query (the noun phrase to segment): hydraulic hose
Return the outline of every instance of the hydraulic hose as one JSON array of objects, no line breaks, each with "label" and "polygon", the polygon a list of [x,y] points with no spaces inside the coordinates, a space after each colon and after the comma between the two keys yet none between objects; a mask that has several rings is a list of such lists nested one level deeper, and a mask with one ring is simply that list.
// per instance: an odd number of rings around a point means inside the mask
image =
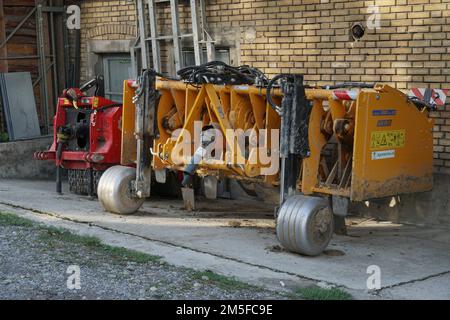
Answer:
[{"label": "hydraulic hose", "polygon": [[289,79],[287,78],[292,78],[293,76],[289,74],[279,74],[270,80],[267,86],[267,93],[266,91],[267,100],[270,106],[279,114],[281,113],[281,106],[279,106],[274,102],[271,94],[273,87],[277,81],[284,78]]},{"label": "hydraulic hose", "polygon": [[266,76],[259,70],[246,65],[237,67],[230,66],[221,61],[212,61],[196,66],[191,66],[181,69],[177,72],[181,79],[187,83],[199,85],[208,83],[220,85],[259,85],[264,86],[268,81]]}]

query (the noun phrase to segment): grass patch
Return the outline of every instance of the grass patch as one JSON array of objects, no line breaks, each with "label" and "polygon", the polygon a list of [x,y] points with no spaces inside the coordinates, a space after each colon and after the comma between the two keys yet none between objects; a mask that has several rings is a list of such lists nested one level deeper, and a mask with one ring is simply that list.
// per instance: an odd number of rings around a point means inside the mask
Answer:
[{"label": "grass patch", "polygon": [[[201,282],[206,283],[213,284],[222,289],[227,290],[234,290],[251,289],[251,288],[255,289],[257,288],[248,284],[235,279],[235,278],[220,275],[210,270],[201,271],[197,271],[193,271],[193,278]],[[205,277],[208,277],[207,281]]]},{"label": "grass patch", "polygon": [[101,245],[102,249],[108,253],[109,254],[113,256],[121,258],[138,263],[142,263],[155,262],[160,261],[161,257],[140,252],[133,250],[128,249],[121,247],[115,247],[103,244]]},{"label": "grass patch", "polygon": [[13,226],[28,227],[32,227],[36,224],[33,221],[23,218],[13,214],[2,212],[0,212],[0,225],[3,226]]},{"label": "grass patch", "polygon": [[88,247],[96,248],[101,247],[101,243],[99,239],[95,237],[89,236],[81,236],[68,231],[63,229],[52,227],[44,227],[42,231],[39,236],[40,240],[50,244],[55,244],[55,242],[68,242],[68,243],[80,245]]},{"label": "grass patch", "polygon": [[5,132],[1,132],[0,135],[0,142],[7,142],[9,141],[9,137],[7,133]]},{"label": "grass patch", "polygon": [[73,244],[96,250],[102,253],[107,254],[112,258],[116,260],[124,260],[139,263],[157,262],[162,257],[155,256],[121,247],[116,247],[104,244],[98,238],[91,236],[83,236],[75,234],[67,230],[59,228],[46,226],[36,223],[31,220],[10,213],[0,212],[0,226],[14,226],[31,228],[32,227],[37,227],[40,232],[39,235],[39,239],[51,248],[60,247],[66,244]]},{"label": "grass patch", "polygon": [[77,235],[66,230],[52,227],[47,227],[40,233],[40,239],[53,247],[54,245],[68,243],[80,245],[100,252],[108,255],[113,259],[130,261],[138,263],[157,262],[162,257],[155,256],[121,247],[116,247],[104,244],[97,237]]},{"label": "grass patch", "polygon": [[339,288],[332,288],[328,289],[322,288],[315,286],[311,287],[299,288],[295,291],[295,295],[301,298],[308,300],[351,300],[352,296],[347,292]]}]

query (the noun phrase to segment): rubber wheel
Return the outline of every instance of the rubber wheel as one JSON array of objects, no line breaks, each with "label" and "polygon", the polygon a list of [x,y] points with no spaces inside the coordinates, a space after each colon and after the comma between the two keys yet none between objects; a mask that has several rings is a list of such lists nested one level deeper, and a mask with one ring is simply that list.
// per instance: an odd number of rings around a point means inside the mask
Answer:
[{"label": "rubber wheel", "polygon": [[284,248],[290,251],[306,255],[313,256],[321,254],[330,242],[333,232],[333,214],[325,199],[317,197],[311,197],[300,195],[294,195],[287,199],[280,209],[278,215],[276,229],[278,239]]},{"label": "rubber wheel", "polygon": [[136,177],[136,172],[135,168],[120,166],[113,166],[104,172],[100,179],[97,191],[98,197],[106,211],[113,213],[126,215],[135,213],[142,205],[144,203],[145,199],[138,198],[132,195],[130,189],[130,184]]}]

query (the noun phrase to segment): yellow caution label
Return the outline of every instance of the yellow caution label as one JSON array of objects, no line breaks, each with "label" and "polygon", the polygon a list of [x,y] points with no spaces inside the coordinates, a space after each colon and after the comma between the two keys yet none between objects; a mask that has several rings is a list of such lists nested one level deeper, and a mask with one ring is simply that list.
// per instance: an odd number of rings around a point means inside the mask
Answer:
[{"label": "yellow caution label", "polygon": [[405,130],[392,130],[390,131],[375,131],[371,133],[371,150],[377,149],[392,148],[397,148],[404,147],[405,143],[405,137],[406,135]]}]

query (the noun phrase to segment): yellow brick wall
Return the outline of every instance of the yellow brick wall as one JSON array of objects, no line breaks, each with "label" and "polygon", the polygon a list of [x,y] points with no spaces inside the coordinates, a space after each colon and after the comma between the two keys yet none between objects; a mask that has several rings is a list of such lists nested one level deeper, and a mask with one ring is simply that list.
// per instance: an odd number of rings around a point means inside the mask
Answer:
[{"label": "yellow brick wall", "polygon": [[[321,84],[346,81],[384,82],[402,90],[415,87],[450,88],[450,0],[378,0],[374,1],[322,0],[206,0],[208,24],[215,39],[221,39],[225,30],[235,30],[238,37],[237,41],[240,52],[240,63],[257,67],[270,75],[285,72],[304,74],[307,82]],[[134,7],[125,1],[85,1],[83,11],[93,11],[89,17],[84,17],[83,28],[94,28],[97,24],[114,23],[129,24],[134,18]],[[450,104],[432,114],[436,124],[434,131],[435,155],[435,167],[437,172],[450,173]],[[379,7],[381,27],[377,30],[366,29],[366,36],[359,42],[349,42],[349,28],[356,22],[366,23],[370,15],[367,10],[372,4]],[[167,8],[160,16],[161,28],[167,34],[171,34],[169,17]],[[180,9],[181,29],[186,29],[190,9],[185,5]],[[99,3],[109,3],[110,10],[100,9]],[[115,9],[120,9],[120,15],[114,14]],[[125,6],[128,10],[122,10],[121,6]]]},{"label": "yellow brick wall", "polygon": [[78,1],[81,11],[81,67],[80,74],[81,82],[86,81],[88,72],[87,68],[88,58],[88,40],[127,40],[136,38],[136,15],[135,2],[132,0],[114,0],[108,1],[88,0]]}]

